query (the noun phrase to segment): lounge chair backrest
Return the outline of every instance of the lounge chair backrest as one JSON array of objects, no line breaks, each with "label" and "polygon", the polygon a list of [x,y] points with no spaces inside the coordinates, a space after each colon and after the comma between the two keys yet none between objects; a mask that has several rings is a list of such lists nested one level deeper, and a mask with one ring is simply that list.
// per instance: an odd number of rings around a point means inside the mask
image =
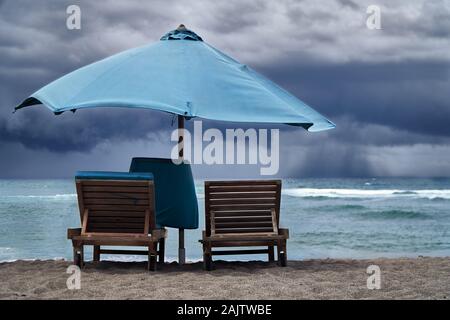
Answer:
[{"label": "lounge chair backrest", "polygon": [[85,179],[81,177],[76,177],[76,185],[80,214],[82,225],[82,234],[88,234],[92,233],[99,234],[149,234],[155,227],[155,220],[154,185],[152,180],[139,179],[133,180],[135,178],[115,180],[113,179],[91,178]]},{"label": "lounge chair backrest", "polygon": [[280,204],[281,188],[281,180],[249,180],[245,181],[205,181],[205,216],[206,232],[207,236],[215,236],[235,234],[260,234],[262,233],[271,235],[278,234]]}]

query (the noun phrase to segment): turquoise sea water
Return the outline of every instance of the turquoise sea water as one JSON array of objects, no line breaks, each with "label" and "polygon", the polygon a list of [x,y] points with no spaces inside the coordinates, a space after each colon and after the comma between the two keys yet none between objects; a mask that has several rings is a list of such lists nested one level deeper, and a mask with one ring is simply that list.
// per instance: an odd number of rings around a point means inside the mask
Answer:
[{"label": "turquoise sea water", "polygon": [[[425,255],[430,256],[450,256],[450,179],[285,179],[283,182],[281,224],[289,228],[291,237],[288,243],[288,259],[398,257]],[[23,259],[71,258],[71,243],[66,238],[66,228],[80,226],[79,217],[73,180],[0,180],[0,261]],[[198,240],[201,236],[201,229],[186,231],[186,254],[189,260],[199,260],[202,254]],[[175,260],[177,256],[177,230],[169,229],[167,260]],[[200,212],[200,224],[203,228],[203,181],[196,181]],[[119,260],[140,260],[140,257],[109,256],[105,258]],[[239,256],[238,259],[265,259],[265,256]],[[225,256],[220,259],[235,259]]]}]

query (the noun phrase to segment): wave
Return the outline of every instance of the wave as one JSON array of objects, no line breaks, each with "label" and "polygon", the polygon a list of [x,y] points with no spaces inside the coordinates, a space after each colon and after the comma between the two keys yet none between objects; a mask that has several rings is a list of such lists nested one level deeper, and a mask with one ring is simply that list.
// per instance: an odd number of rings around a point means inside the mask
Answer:
[{"label": "wave", "polygon": [[341,211],[346,211],[365,210],[366,208],[365,206],[359,205],[350,204],[346,204],[344,205],[331,205],[316,207],[319,210],[334,212],[338,210]]},{"label": "wave", "polygon": [[30,198],[49,199],[71,199],[76,197],[78,195],[76,194],[57,194],[53,195],[16,195],[0,196],[2,198]]},{"label": "wave", "polygon": [[359,216],[365,219],[369,218],[374,219],[383,219],[381,220],[390,219],[428,219],[431,217],[430,216],[424,213],[415,211],[401,210],[385,210],[383,211],[370,211],[358,213],[358,217]]},{"label": "wave", "polygon": [[409,198],[444,199],[450,199],[450,189],[436,189],[412,190],[390,189],[377,189],[379,190],[371,189],[332,189],[310,188],[289,188],[287,189],[283,189],[283,194],[291,197],[312,198],[385,198],[396,197]]},{"label": "wave", "polygon": [[392,193],[394,194],[403,195],[418,194],[417,192],[408,190],[406,191],[402,191]]}]

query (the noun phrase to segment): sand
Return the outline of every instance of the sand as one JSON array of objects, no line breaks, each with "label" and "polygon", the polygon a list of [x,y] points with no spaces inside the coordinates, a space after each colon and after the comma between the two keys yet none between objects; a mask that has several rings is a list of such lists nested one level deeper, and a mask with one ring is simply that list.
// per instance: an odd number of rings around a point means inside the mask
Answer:
[{"label": "sand", "polygon": [[[421,257],[416,259],[335,260],[328,259],[324,260],[290,261],[287,268],[280,268],[275,263],[259,262],[215,262],[215,271],[209,272],[203,271],[201,263],[193,263],[182,266],[173,263],[159,266],[159,271],[154,273],[145,271],[145,263],[102,262],[95,264],[87,263],[81,274],[81,290],[68,290],[66,283],[68,276],[65,269],[71,264],[66,261],[19,261],[0,264],[0,299],[450,299],[450,257],[444,258]],[[381,288],[372,290],[367,289],[367,275],[366,270],[369,265],[379,265],[381,272]]]}]

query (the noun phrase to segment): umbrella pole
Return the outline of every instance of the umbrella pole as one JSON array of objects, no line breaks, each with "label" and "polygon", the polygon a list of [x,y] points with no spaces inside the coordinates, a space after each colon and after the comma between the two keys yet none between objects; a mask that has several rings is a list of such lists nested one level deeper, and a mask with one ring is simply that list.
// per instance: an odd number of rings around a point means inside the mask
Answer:
[{"label": "umbrella pole", "polygon": [[[178,115],[178,151],[179,159],[183,161],[184,155],[184,139],[183,130],[181,130],[185,128],[185,121],[184,116]],[[178,254],[179,264],[185,264],[185,247],[184,243],[185,237],[183,228],[179,228],[179,249]]]}]

